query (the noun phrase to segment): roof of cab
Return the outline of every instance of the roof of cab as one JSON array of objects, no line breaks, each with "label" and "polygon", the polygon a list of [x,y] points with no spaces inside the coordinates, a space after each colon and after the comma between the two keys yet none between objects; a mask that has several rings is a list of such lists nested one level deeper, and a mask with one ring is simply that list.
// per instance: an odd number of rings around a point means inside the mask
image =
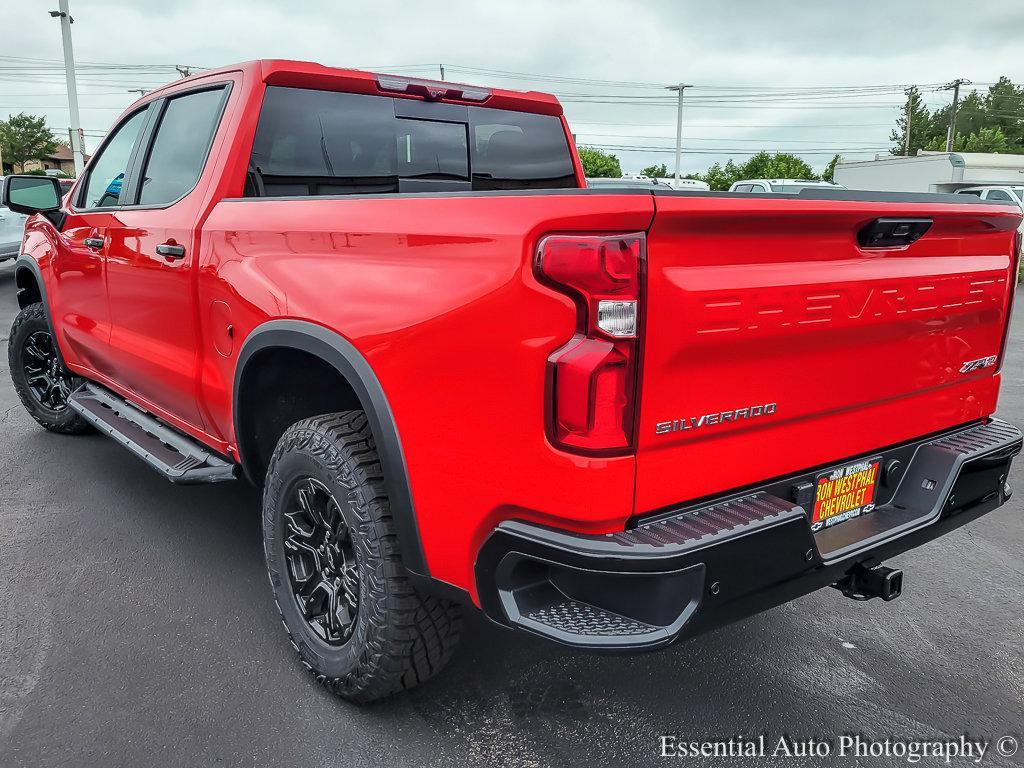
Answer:
[{"label": "roof of cab", "polygon": [[[205,71],[185,79],[199,81],[221,74],[240,71],[251,75],[269,85],[276,85],[416,99],[425,99],[423,95],[381,89],[379,80],[406,81],[428,84],[432,90],[445,92],[438,100],[447,102],[560,116],[564,110],[553,95],[535,91],[517,91],[473,85],[358,70],[329,67],[313,62],[273,59],[249,61]],[[483,100],[460,98],[463,89],[488,92]],[[176,81],[172,85],[179,88],[183,81]]]}]

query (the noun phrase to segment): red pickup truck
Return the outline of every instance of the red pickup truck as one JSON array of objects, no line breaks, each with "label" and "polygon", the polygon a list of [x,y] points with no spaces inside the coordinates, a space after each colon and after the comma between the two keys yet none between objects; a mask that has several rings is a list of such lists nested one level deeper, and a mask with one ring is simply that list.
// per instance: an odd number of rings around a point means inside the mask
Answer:
[{"label": "red pickup truck", "polygon": [[119,119],[70,193],[61,200],[54,179],[8,176],[3,203],[31,216],[15,268],[20,314],[9,336],[10,372],[25,407],[46,429],[67,434],[100,429],[177,484],[247,479],[263,488],[263,526],[269,579],[288,633],[303,662],[338,695],[364,702],[416,684],[442,668],[458,639],[462,605],[477,605],[495,622],[580,648],[634,650],[661,646],[830,585],[857,599],[898,597],[903,575],[883,561],[988,513],[1008,499],[1007,470],[1022,444],[1019,430],[994,418],[1018,258],[1019,208],[959,197],[807,189],[797,194],[744,194],[587,188],[561,108],[552,96],[394,77],[286,61],[258,61],[196,75],[148,94]]}]

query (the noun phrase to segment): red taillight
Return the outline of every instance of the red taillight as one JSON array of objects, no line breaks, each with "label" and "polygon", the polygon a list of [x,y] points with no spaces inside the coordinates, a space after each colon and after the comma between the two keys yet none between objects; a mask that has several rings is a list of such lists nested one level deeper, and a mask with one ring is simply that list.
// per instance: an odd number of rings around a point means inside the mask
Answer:
[{"label": "red taillight", "polygon": [[577,305],[577,330],[573,338],[548,358],[549,373],[548,432],[553,443],[568,450],[593,455],[628,454],[634,447],[634,411],[637,382],[641,265],[645,252],[645,236],[642,232],[620,235],[554,235],[543,238],[538,246],[535,270],[541,280],[573,298]]}]

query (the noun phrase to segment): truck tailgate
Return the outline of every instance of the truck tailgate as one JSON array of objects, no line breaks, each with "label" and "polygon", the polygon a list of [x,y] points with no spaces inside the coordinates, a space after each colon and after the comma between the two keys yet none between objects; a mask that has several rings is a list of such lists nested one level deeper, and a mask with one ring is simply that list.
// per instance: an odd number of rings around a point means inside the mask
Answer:
[{"label": "truck tailgate", "polygon": [[[642,513],[852,457],[988,415],[995,409],[999,376],[995,357],[1000,356],[1015,267],[1014,239],[1020,213],[1008,206],[658,195],[647,247],[648,272],[639,422],[636,511]],[[856,233],[880,217],[932,219],[932,226],[920,240],[902,248],[870,249],[859,247]]]}]

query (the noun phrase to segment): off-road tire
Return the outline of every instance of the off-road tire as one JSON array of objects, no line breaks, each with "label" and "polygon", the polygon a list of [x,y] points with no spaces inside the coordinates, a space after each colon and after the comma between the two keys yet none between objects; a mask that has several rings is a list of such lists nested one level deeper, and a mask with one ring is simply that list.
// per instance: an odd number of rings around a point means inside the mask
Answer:
[{"label": "off-road tire", "polygon": [[[379,458],[364,412],[348,411],[303,420],[290,427],[279,440],[268,468],[263,500],[263,532],[268,574],[283,624],[302,663],[334,694],[357,703],[368,702],[413,687],[433,676],[448,662],[458,642],[462,625],[461,605],[419,592],[411,583],[402,564]],[[340,646],[324,643],[302,616],[292,589],[284,545],[286,533],[284,517],[296,486],[310,478],[328,489],[344,515],[356,557],[358,577],[358,606],[350,637]]]},{"label": "off-road tire", "polygon": [[[67,406],[57,409],[47,407],[32,394],[25,369],[24,350],[25,340],[35,334],[46,333],[56,350],[56,343],[42,304],[36,303],[28,306],[18,314],[11,329],[8,342],[8,357],[10,373],[16,391],[24,407],[39,424],[49,431],[62,434],[82,434],[92,431],[91,426],[77,413]],[[70,382],[69,389],[73,390],[83,381],[69,372],[58,357],[59,371]]]}]

